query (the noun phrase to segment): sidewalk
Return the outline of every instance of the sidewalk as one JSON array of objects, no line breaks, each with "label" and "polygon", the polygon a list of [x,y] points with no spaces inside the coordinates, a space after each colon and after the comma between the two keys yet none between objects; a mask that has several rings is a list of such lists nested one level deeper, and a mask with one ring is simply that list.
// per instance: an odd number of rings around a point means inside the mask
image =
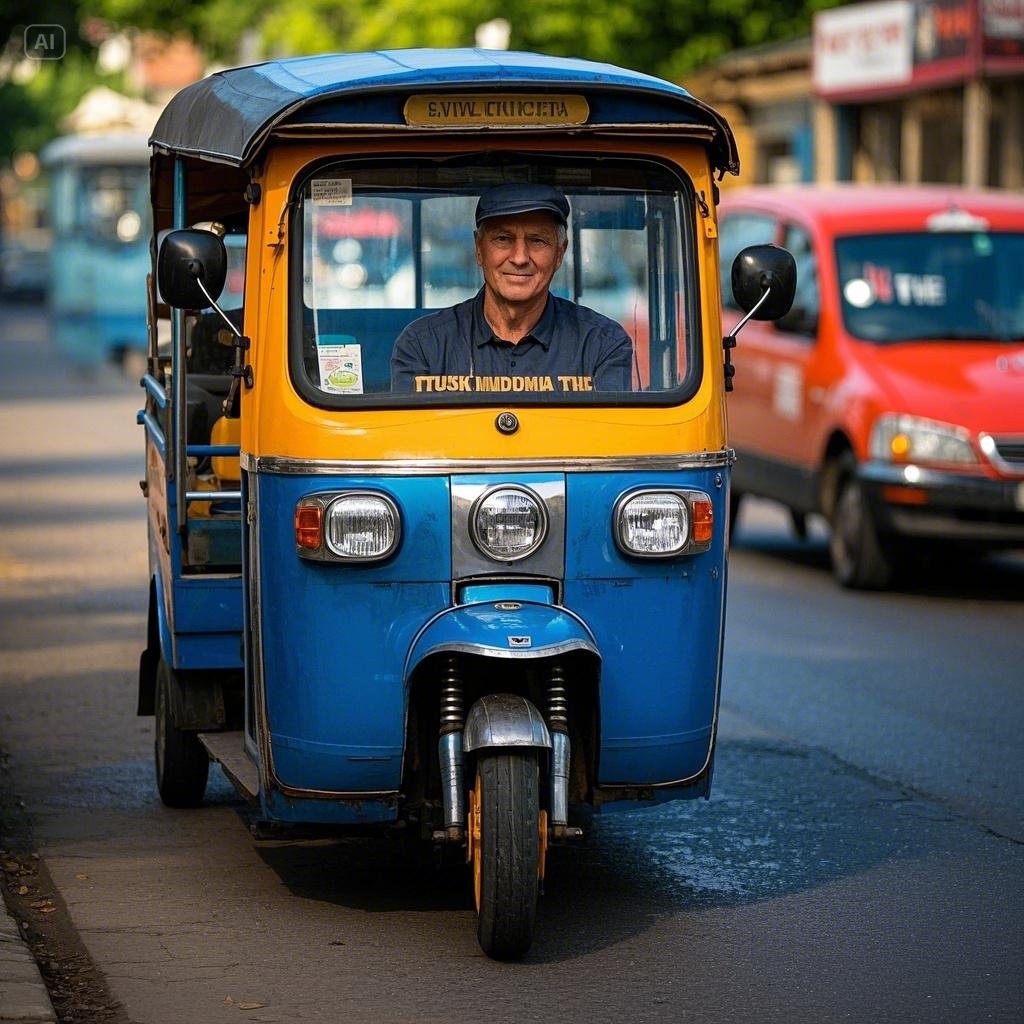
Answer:
[{"label": "sidewalk", "polygon": [[17,925],[0,897],[0,1024],[55,1024],[57,1018],[35,961],[22,939]]}]

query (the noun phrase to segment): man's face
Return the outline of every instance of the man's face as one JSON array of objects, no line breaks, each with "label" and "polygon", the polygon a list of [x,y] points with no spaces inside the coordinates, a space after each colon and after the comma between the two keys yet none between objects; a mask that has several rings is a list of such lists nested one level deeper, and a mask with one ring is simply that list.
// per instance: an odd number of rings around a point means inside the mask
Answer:
[{"label": "man's face", "polygon": [[567,242],[559,242],[558,224],[553,217],[542,212],[530,212],[522,214],[490,218],[481,224],[476,235],[476,257],[488,288],[504,301],[512,303],[527,303],[547,293],[551,280],[561,265]]}]

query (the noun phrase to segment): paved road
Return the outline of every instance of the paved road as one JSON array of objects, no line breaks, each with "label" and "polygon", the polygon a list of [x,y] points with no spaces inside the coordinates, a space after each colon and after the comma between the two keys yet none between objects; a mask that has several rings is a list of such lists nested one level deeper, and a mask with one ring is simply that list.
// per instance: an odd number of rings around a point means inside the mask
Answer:
[{"label": "paved road", "polygon": [[1024,1018],[1024,717],[1019,666],[1024,632],[1024,573],[1016,560],[1001,561],[974,575],[952,567],[915,592],[872,596],[841,593],[829,581],[820,540],[794,547],[770,506],[745,508],[732,564],[722,738],[712,801],[599,819],[583,848],[554,858],[534,948],[523,965],[495,964],[479,954],[464,886],[410,864],[397,846],[381,841],[255,842],[248,833],[244,807],[219,775],[198,812],[162,809],[152,788],[150,721],[134,718],[134,678],[144,623],[146,572],[137,389],[110,372],[82,381],[60,368],[32,311],[4,312],[0,342],[0,745],[11,753],[11,781],[27,805],[35,842],[58,893],[50,920],[66,918],[109,987],[108,1019],[153,1024],[255,1021],[420,1024],[451,1020],[613,1022],[1019,1021]]}]

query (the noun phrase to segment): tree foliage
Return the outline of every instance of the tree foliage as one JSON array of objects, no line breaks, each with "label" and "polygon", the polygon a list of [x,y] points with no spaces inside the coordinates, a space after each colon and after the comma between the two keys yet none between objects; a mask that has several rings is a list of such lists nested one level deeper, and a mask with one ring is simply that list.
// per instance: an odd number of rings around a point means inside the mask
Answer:
[{"label": "tree foliage", "polygon": [[93,9],[115,23],[191,35],[218,61],[236,60],[240,39],[255,41],[257,56],[282,56],[301,53],[427,46],[472,46],[477,25],[497,18],[507,19],[511,25],[510,47],[610,62],[675,79],[734,49],[789,38],[808,31],[814,10],[835,5],[836,0],[515,0],[207,0],[184,4],[179,0],[95,0]]},{"label": "tree foliage", "polygon": [[[56,133],[56,123],[101,76],[94,69],[97,20],[116,28],[188,36],[199,44],[212,63],[232,64],[265,58],[334,51],[431,46],[474,46],[477,26],[500,17],[511,23],[510,47],[609,62],[679,81],[695,69],[733,50],[807,33],[814,10],[835,5],[836,0],[6,0],[0,15],[0,41],[9,40],[4,60],[8,73],[0,72],[0,158],[21,147],[32,147]],[[65,25],[70,53],[62,62],[45,62],[31,81],[17,83],[8,72],[20,46],[22,27],[30,23]]]}]

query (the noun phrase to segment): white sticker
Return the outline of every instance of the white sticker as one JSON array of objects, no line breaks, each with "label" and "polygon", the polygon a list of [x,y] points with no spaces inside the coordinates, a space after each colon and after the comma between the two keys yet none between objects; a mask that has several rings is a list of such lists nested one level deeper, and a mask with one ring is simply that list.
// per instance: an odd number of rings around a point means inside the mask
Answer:
[{"label": "white sticker", "polygon": [[508,642],[510,648],[528,648],[532,646],[532,636],[507,636]]},{"label": "white sticker", "polygon": [[363,380],[361,362],[361,346],[357,344],[318,345],[318,356],[321,390],[330,394],[363,394]]},{"label": "white sticker", "polygon": [[942,275],[895,273],[892,278],[898,303],[905,306],[920,306],[937,307],[946,305],[946,281]]},{"label": "white sticker", "polygon": [[873,304],[875,300],[874,290],[869,282],[862,278],[856,278],[847,282],[844,288],[843,293],[846,300],[851,306],[861,309],[866,308]]},{"label": "white sticker", "polygon": [[352,184],[352,179],[312,179],[311,184],[311,198],[314,204],[320,205],[351,206],[353,201]]}]

